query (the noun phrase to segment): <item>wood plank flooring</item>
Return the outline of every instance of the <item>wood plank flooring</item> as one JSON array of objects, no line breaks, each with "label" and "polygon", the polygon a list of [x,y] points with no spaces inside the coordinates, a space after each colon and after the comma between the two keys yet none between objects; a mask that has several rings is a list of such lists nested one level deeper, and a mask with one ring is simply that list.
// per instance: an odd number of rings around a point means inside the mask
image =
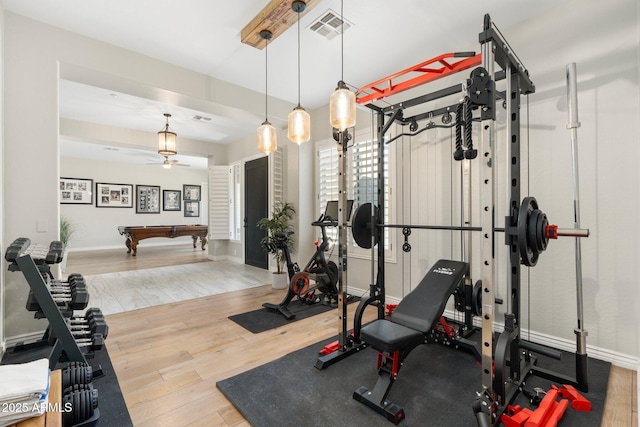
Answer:
[{"label": "wood plank flooring", "polygon": [[[259,334],[252,334],[226,318],[230,315],[257,309],[265,302],[277,302],[282,298],[283,290],[274,291],[268,285],[253,288],[115,314],[106,316],[110,329],[107,346],[133,421],[135,426],[249,426],[248,422],[215,387],[216,382],[261,365],[317,341],[335,336],[339,324],[334,311],[326,313]],[[175,263],[208,262],[201,252],[185,249],[181,251],[168,247],[164,251],[159,248],[143,248],[136,257],[124,257],[116,251],[101,251],[97,253],[71,253],[67,270],[90,274],[165,266]],[[602,427],[633,427],[637,425],[637,372],[612,366]],[[349,313],[351,319],[356,306],[350,305]],[[372,318],[374,314],[372,309],[366,316]]]}]

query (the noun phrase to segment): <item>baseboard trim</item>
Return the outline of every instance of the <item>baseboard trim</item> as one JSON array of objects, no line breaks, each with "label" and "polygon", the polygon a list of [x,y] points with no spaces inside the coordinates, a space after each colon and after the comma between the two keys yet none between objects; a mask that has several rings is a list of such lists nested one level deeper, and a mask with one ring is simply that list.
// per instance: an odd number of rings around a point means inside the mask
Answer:
[{"label": "baseboard trim", "polygon": [[[66,249],[69,253],[76,252],[103,250],[120,249],[127,250],[127,249],[124,243],[117,245],[92,246],[84,247],[77,247],[71,246]],[[143,246],[139,246],[142,248],[147,247],[172,246],[192,244],[190,240],[182,240],[164,239],[160,241],[149,241],[145,240]]]},{"label": "baseboard trim", "polygon": [[45,332],[44,330],[41,331],[28,333],[19,335],[12,337],[7,338],[4,343],[4,347],[3,350],[9,349],[19,344],[26,344],[36,342],[40,340]]},{"label": "baseboard trim", "polygon": [[[591,345],[587,344],[587,354],[596,359],[612,363],[614,365],[634,371],[638,370],[640,359],[634,356]],[[563,338],[553,336],[539,332],[522,329],[521,336],[529,338],[533,342],[560,350],[566,351],[571,353],[575,352],[576,345],[575,341]],[[350,287],[347,291],[353,295],[368,295],[368,290]],[[444,314],[446,317],[453,318],[459,317],[461,313],[451,310],[445,310]],[[504,323],[500,322],[494,322],[494,329],[497,333],[504,331]],[[400,299],[392,297],[386,297],[386,303],[391,304],[396,304],[400,302]],[[475,317],[474,322],[475,326],[481,327],[481,320]]]}]

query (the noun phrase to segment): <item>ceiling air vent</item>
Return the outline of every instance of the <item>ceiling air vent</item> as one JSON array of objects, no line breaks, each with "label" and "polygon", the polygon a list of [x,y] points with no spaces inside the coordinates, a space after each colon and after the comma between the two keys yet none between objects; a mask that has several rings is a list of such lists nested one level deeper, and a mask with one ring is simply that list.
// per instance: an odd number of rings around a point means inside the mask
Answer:
[{"label": "ceiling air vent", "polygon": [[341,33],[343,27],[345,31],[352,26],[345,18],[344,23],[344,28],[342,25],[342,21],[339,14],[329,9],[311,24],[308,28],[313,31],[325,37],[330,40],[341,34]]}]

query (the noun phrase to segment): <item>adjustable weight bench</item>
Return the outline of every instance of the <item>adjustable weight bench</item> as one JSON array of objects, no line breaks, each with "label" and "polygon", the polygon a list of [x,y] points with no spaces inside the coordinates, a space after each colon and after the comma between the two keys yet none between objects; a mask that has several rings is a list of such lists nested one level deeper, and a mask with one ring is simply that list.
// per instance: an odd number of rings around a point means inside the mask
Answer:
[{"label": "adjustable weight bench", "polygon": [[377,363],[378,379],[372,391],[363,386],[354,391],[353,398],[378,412],[397,425],[405,416],[403,408],[387,400],[386,398],[404,360],[416,346],[434,341],[432,331],[441,317],[448,299],[467,274],[469,267],[467,263],[440,259],[429,271],[415,289],[403,298],[388,320],[377,320],[363,327],[360,332],[360,339],[379,351]]}]

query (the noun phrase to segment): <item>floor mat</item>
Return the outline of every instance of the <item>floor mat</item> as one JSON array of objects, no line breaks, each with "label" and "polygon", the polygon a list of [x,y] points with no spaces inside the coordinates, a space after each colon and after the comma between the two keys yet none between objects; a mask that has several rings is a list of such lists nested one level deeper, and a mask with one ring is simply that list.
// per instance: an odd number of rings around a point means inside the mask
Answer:
[{"label": "floor mat", "polygon": [[[382,416],[352,398],[353,391],[363,385],[372,390],[377,378],[375,350],[369,348],[357,353],[322,371],[313,367],[319,350],[327,342],[322,342],[297,351],[267,364],[217,383],[218,387],[254,427],[267,426],[384,426],[394,425]],[[481,368],[470,354],[435,344],[419,346],[408,356],[388,397],[393,402],[405,408],[406,418],[400,426],[477,426],[471,406],[481,386]],[[589,393],[583,395],[592,402],[592,412],[579,412],[569,407],[562,419],[562,427],[600,427],[609,374],[610,363],[589,359]],[[574,356],[566,353],[562,361],[549,360],[542,357],[538,365],[573,375],[574,370]],[[550,388],[550,382],[532,378],[526,386]]]},{"label": "floor mat", "polygon": [[[336,309],[337,308],[319,303],[310,305],[304,304],[295,298],[287,307],[296,317],[288,321],[282,314],[264,308],[228,317],[233,321],[249,331],[253,333],[260,333],[272,329],[325,312]],[[359,298],[354,297],[349,300],[348,304],[355,302],[359,302]]]}]

